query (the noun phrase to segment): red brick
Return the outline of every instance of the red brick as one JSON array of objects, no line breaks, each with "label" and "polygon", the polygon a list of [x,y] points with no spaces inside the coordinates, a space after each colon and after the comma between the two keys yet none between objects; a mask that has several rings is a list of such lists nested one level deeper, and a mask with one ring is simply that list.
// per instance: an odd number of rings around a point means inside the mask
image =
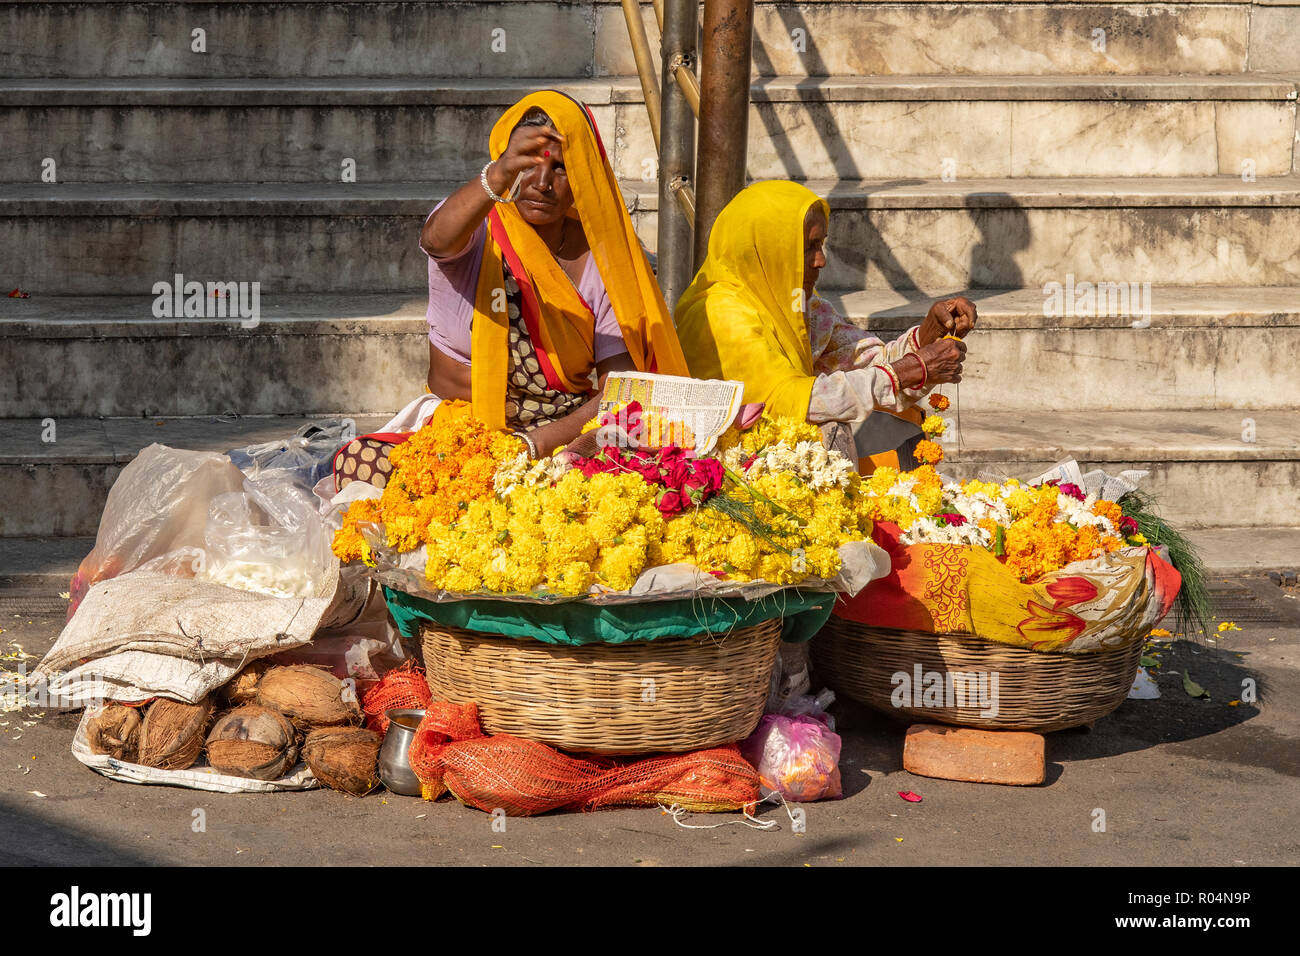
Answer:
[{"label": "red brick", "polygon": [[1015,785],[1038,785],[1045,780],[1045,739],[1041,734],[1013,731],[995,731],[930,724],[914,724],[907,730],[903,755],[904,770],[917,775],[961,781]]}]

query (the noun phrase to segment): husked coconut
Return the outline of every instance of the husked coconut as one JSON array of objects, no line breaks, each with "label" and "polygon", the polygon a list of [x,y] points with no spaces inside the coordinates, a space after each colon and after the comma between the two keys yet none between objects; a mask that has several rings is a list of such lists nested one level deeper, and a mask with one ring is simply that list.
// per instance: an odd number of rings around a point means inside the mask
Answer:
[{"label": "husked coconut", "polygon": [[138,762],[145,766],[169,770],[185,770],[196,761],[203,747],[205,731],[213,710],[210,698],[205,698],[197,704],[188,704],[160,697],[149,705],[145,712],[140,735]]},{"label": "husked coconut", "polygon": [[256,703],[279,711],[290,718],[299,729],[359,723],[361,715],[360,707],[350,687],[326,670],[309,665],[274,666],[265,672],[257,686]]},{"label": "husked coconut", "polygon": [[270,666],[269,662],[264,659],[250,663],[246,666],[222,688],[222,695],[233,707],[254,702],[256,698],[257,687],[261,677]]},{"label": "husked coconut", "polygon": [[381,739],[375,732],[359,728],[335,726],[316,729],[308,735],[303,745],[302,756],[318,780],[330,788],[361,796],[369,792],[378,785],[377,765]]},{"label": "husked coconut", "polygon": [[279,712],[254,704],[248,704],[227,712],[218,718],[208,736],[206,746],[209,764],[219,772],[241,777],[262,780],[275,780],[285,775],[295,763],[298,755],[297,734],[290,720]]},{"label": "husked coconut", "polygon": [[111,701],[87,721],[87,733],[89,749],[94,754],[105,755],[128,762],[134,762],[136,758],[142,721],[139,708]]}]

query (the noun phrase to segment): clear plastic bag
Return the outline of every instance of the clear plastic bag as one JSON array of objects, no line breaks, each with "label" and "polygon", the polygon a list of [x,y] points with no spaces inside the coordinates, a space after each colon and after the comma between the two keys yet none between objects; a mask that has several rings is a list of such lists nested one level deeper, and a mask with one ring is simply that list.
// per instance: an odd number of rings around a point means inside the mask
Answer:
[{"label": "clear plastic bag", "polygon": [[284,476],[308,491],[324,476],[332,473],[332,460],[339,448],[356,437],[356,428],[353,419],[329,419],[304,425],[288,438],[234,449],[226,453],[232,462],[251,478],[262,478],[266,472],[283,472]]},{"label": "clear plastic bag", "polygon": [[842,740],[821,720],[809,714],[790,716],[782,714],[767,714],[760,721],[757,728],[741,745],[742,756],[759,772],[761,791],[765,797],[775,793],[792,802],[808,802],[842,796],[842,784],[838,764]]},{"label": "clear plastic bag", "polygon": [[204,537],[204,551],[197,574],[215,583],[277,597],[317,597],[325,583],[333,580],[330,572],[337,561],[330,550],[330,536],[316,510],[312,497],[300,487],[292,474],[278,470],[244,482],[244,491],[225,493],[212,499]]},{"label": "clear plastic bag", "polygon": [[[95,547],[80,564],[70,583],[69,620],[92,584],[112,578],[181,549],[203,547],[210,503],[214,497],[241,489],[245,478],[226,456],[208,452],[186,451],[154,443],[141,451],[123,470],[110,490],[99,525]],[[189,565],[180,561],[177,568]]]}]

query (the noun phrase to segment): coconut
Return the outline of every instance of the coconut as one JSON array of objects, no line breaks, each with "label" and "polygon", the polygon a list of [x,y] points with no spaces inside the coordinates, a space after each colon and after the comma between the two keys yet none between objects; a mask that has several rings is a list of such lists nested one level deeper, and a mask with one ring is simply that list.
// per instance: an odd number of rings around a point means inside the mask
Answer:
[{"label": "coconut", "polygon": [[376,770],[381,739],[375,732],[359,728],[335,726],[317,729],[308,735],[302,749],[303,757],[318,780],[330,788],[362,796],[374,789],[379,783]]},{"label": "coconut", "polygon": [[212,705],[209,698],[205,698],[196,705],[160,698],[148,706],[141,727],[138,760],[141,765],[168,770],[183,770],[191,766],[199,756],[204,742],[204,733],[212,713]]},{"label": "coconut", "polygon": [[206,748],[209,764],[219,772],[241,777],[262,780],[277,780],[296,763],[298,752],[296,732],[290,720],[279,712],[258,705],[250,704],[231,710],[218,718],[207,738]]},{"label": "coconut", "polygon": [[261,677],[271,664],[264,659],[250,663],[239,672],[222,690],[224,698],[232,705],[237,706],[251,703],[255,700],[257,687]]},{"label": "coconut", "polygon": [[94,754],[107,755],[116,759],[131,762],[135,761],[142,722],[138,708],[110,702],[87,721],[87,733],[89,749]]},{"label": "coconut", "polygon": [[361,710],[351,689],[327,670],[308,665],[275,666],[267,670],[257,685],[256,703],[279,711],[290,718],[298,728],[310,728],[358,723],[361,716]]}]

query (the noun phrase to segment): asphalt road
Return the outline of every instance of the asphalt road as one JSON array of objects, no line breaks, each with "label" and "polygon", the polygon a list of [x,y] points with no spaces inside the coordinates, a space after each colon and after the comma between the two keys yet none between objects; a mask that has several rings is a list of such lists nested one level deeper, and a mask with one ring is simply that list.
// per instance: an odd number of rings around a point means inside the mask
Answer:
[{"label": "asphalt road", "polygon": [[[377,793],[361,799],[330,791],[263,795],[223,795],[112,782],[77,763],[68,748],[80,715],[29,710],[0,714],[0,863],[71,865],[630,865],[880,866],[885,865],[1294,865],[1300,853],[1300,596],[1254,576],[1216,579],[1216,585],[1255,595],[1259,614],[1214,639],[1177,637],[1167,644],[1157,678],[1162,698],[1128,701],[1092,729],[1048,735],[1048,781],[1032,789],[971,784],[912,776],[900,767],[904,726],[856,707],[840,708],[845,799],[806,805],[803,832],[797,832],[786,809],[766,804],[759,816],[778,825],[767,831],[746,827],[738,814],[694,815],[680,825],[656,808],[508,819],[502,832],[488,815],[446,799],[436,803]],[[18,648],[40,657],[63,626],[61,614],[0,620],[0,667],[16,669]],[[1183,690],[1183,670],[1210,693],[1209,700],[1192,698]],[[1235,705],[1247,677],[1257,682],[1258,700]],[[910,789],[923,801],[909,804],[897,795]]]}]

